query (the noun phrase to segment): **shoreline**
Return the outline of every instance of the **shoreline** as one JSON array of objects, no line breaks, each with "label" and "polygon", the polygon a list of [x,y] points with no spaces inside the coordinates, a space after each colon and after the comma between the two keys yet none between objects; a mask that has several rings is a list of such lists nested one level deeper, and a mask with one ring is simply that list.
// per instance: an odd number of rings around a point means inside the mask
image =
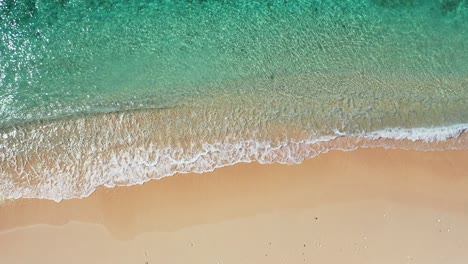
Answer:
[{"label": "shoreline", "polygon": [[[114,144],[111,140],[102,146],[96,147],[88,139],[89,135],[70,140],[59,133],[51,140],[39,140],[47,143],[45,150],[26,149],[24,154],[17,150],[12,153],[0,153],[3,166],[0,171],[4,176],[0,183],[3,188],[3,199],[45,199],[57,202],[64,200],[89,197],[98,189],[140,185],[154,180],[158,180],[178,174],[192,174],[209,173],[219,169],[244,163],[277,164],[300,164],[306,160],[313,159],[332,151],[355,151],[361,149],[383,148],[391,150],[434,151],[468,150],[468,133],[464,123],[451,126],[436,128],[390,129],[372,132],[362,135],[344,135],[324,136],[317,139],[300,139],[305,136],[300,132],[292,130],[291,139],[275,139],[281,141],[257,141],[253,140],[237,142],[233,139],[226,141],[194,145],[194,142],[183,140],[175,148],[159,146],[146,142],[143,132],[135,142]],[[84,146],[70,154],[70,148],[77,143]],[[88,123],[86,131],[93,131]]]},{"label": "shoreline", "polygon": [[[173,108],[92,115],[81,118],[50,122],[45,121],[19,129],[0,132],[0,192],[7,198],[40,198],[58,200],[87,196],[102,186],[133,185],[179,173],[204,172],[242,162],[279,163],[296,164],[325,152],[338,149],[351,150],[362,147],[380,147],[422,150],[468,149],[468,124],[460,106],[443,102],[449,98],[426,105],[415,99],[425,96],[412,97],[419,91],[409,87],[430,87],[437,90],[441,80],[428,76],[423,81],[413,75],[401,80],[393,78],[382,80],[376,76],[351,71],[325,75],[304,75],[254,79],[250,85],[245,86],[244,81],[226,81],[224,90],[213,83],[207,86],[212,93],[201,93]],[[330,91],[331,87],[340,87],[345,79],[353,80],[347,90],[364,92],[373,87],[407,87],[408,94],[390,93],[376,101],[367,102],[364,98],[347,99],[346,93],[337,97]],[[463,87],[464,78],[451,79],[447,88]],[[286,91],[287,97],[276,94],[289,84],[293,86]],[[311,97],[308,91],[328,91]],[[442,126],[432,128],[435,123]],[[359,131],[373,131],[364,134]]]},{"label": "shoreline", "polygon": [[[376,149],[360,149],[351,152],[333,151],[297,165],[261,165],[257,163],[239,164],[202,174],[181,174],[133,187],[100,188],[88,198],[67,200],[57,203],[45,200],[25,199],[8,202],[0,206],[0,258],[8,262],[15,260],[19,263],[84,263],[88,262],[137,263],[218,263],[292,263],[333,260],[350,263],[365,263],[405,261],[407,256],[424,263],[438,263],[444,259],[452,263],[468,259],[466,247],[468,243],[468,192],[468,150],[428,152]],[[81,254],[65,249],[71,245],[77,246]],[[45,255],[50,249],[54,248],[54,258]]]}]

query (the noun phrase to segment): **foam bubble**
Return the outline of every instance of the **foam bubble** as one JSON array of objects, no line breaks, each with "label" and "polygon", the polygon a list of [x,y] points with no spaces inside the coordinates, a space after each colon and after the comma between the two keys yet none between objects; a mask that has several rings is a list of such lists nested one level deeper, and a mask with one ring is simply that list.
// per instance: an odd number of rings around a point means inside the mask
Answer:
[{"label": "foam bubble", "polygon": [[458,124],[454,125],[442,127],[418,128],[389,128],[382,130],[366,133],[361,136],[367,139],[381,139],[379,138],[399,140],[422,141],[428,143],[446,141],[451,138],[456,138],[468,131],[468,124]]}]

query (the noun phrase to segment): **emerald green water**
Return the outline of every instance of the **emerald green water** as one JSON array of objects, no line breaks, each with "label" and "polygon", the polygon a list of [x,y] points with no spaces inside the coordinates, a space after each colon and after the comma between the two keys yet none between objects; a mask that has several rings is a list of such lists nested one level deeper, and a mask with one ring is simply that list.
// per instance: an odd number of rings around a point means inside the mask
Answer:
[{"label": "emerald green water", "polygon": [[[310,146],[314,140],[347,135],[351,137],[408,139],[433,142],[459,136],[468,129],[468,0],[440,0],[258,1],[134,1],[0,0],[0,131],[1,185],[7,196],[43,197],[57,199],[80,196],[102,185],[131,184],[169,175],[179,171],[204,171],[228,164],[263,159],[267,162],[295,163],[315,155],[292,148],[288,157],[278,154],[269,157],[264,150],[271,146],[307,141]],[[184,155],[166,154],[175,160],[190,160],[210,152],[202,144],[243,144],[247,142],[263,142],[265,146],[248,147],[264,154],[230,155],[231,159],[210,156],[205,163],[182,169],[174,165],[150,172],[157,175],[118,180],[103,166],[94,164],[91,169],[47,171],[46,156],[62,162],[61,168],[80,168],[76,161],[86,156],[103,159],[86,150],[121,147],[127,141],[136,144],[124,148],[128,157],[116,167],[136,159],[136,145],[149,152],[175,149]],[[49,185],[23,186],[25,174],[11,171],[18,166],[18,158],[38,161],[37,182],[57,182],[61,179],[72,179],[75,191],[54,190],[60,194],[45,194]],[[77,152],[79,157],[63,159],[63,151]],[[146,162],[158,158],[137,156]],[[145,110],[135,117],[131,110]],[[279,133],[279,126],[293,131]],[[115,152],[113,157],[122,157],[124,152]],[[116,130],[115,134],[107,134],[109,130]]]},{"label": "emerald green water", "polygon": [[[466,1],[449,1],[445,5],[435,1],[55,1],[1,1],[1,25],[2,43],[0,47],[1,97],[0,125],[85,113],[104,112],[146,107],[153,108],[175,106],[195,96],[209,96],[218,92],[237,94],[239,91],[226,90],[222,82],[233,80],[245,80],[246,85],[237,89],[250,89],[248,82],[260,78],[280,76],[316,75],[355,72],[364,72],[386,78],[410,78],[463,79],[466,83],[452,91],[441,86],[436,89],[407,87],[400,93],[419,96],[466,98],[467,94],[468,50],[468,10]],[[367,92],[379,96],[386,87],[372,87]],[[463,108],[465,115],[453,122],[467,122],[467,108]],[[308,90],[310,96],[321,96],[322,91]],[[211,83],[219,84],[214,90],[202,85]],[[294,89],[286,87],[288,93],[295,93]]]}]

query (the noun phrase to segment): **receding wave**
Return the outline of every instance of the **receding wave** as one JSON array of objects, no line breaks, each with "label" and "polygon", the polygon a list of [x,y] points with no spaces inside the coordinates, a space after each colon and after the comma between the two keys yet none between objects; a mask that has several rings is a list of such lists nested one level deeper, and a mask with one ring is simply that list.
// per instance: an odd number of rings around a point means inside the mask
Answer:
[{"label": "receding wave", "polygon": [[[144,111],[129,113],[119,113],[44,124],[2,132],[0,148],[0,193],[6,199],[33,198],[51,199],[57,201],[88,196],[100,187],[127,186],[141,184],[153,179],[159,179],[179,173],[203,173],[222,167],[244,162],[297,164],[321,154],[334,150],[350,151],[358,148],[377,147],[409,149],[416,150],[443,150],[468,148],[468,142],[465,136],[468,129],[468,124],[426,128],[388,128],[382,130],[358,133],[344,133],[336,129],[328,134],[321,135],[307,131],[268,124],[263,128],[244,130],[240,127],[223,131],[215,131],[214,127],[219,120],[213,120],[210,129],[205,128],[211,123],[209,118],[199,119],[203,124],[186,127],[177,125],[176,111]],[[179,111],[179,115],[186,116],[190,111]],[[191,113],[196,119],[197,113]]]}]

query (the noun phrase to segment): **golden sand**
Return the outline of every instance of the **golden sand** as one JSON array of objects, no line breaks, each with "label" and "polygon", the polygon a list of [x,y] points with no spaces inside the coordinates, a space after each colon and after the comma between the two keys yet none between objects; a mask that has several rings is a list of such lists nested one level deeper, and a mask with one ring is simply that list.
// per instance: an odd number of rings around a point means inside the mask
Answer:
[{"label": "golden sand", "polygon": [[350,152],[335,151],[307,161],[300,165],[277,165],[241,164],[216,170],[212,173],[178,175],[138,186],[99,190],[90,197],[79,200],[69,200],[58,203],[42,200],[22,200],[5,203],[0,208],[0,263],[253,263],[466,263],[468,259],[468,151],[423,152],[375,149],[364,149]]}]

